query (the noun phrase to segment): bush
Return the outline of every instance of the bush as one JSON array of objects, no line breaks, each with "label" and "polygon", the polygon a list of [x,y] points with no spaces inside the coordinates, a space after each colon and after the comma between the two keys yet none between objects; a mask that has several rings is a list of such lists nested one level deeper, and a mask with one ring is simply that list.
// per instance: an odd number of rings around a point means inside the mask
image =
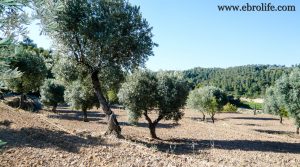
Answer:
[{"label": "bush", "polygon": [[223,107],[223,112],[237,112],[237,108],[238,109],[235,105],[228,103]]}]

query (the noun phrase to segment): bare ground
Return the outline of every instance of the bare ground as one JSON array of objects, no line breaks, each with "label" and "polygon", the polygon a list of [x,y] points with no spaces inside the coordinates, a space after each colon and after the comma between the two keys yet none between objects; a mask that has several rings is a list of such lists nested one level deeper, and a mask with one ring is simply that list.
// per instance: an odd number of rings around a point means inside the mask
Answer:
[{"label": "bare ground", "polygon": [[202,122],[200,113],[186,110],[184,118],[177,125],[171,121],[162,121],[157,128],[157,135],[163,140],[150,140],[146,122],[142,117],[137,126],[128,125],[126,111],[115,109],[117,115],[122,128],[123,140],[101,135],[106,129],[106,118],[102,113],[96,110],[88,113],[91,122],[83,122],[81,112],[60,108],[60,114],[43,111],[39,113],[32,113],[19,110],[0,104],[0,139],[8,143],[0,151],[0,166],[123,166],[273,166],[300,166],[300,136],[293,133],[295,129],[292,120],[284,120],[284,125],[280,124],[278,118],[265,114],[259,114],[255,116],[250,112],[236,113],[224,113],[216,115],[216,123]]}]

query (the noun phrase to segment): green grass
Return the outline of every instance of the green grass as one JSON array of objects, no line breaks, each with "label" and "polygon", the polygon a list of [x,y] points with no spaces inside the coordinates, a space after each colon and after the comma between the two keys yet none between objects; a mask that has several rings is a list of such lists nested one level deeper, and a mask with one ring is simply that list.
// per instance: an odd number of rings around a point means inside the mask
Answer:
[{"label": "green grass", "polygon": [[263,104],[261,103],[249,102],[245,101],[241,101],[240,107],[244,107],[250,109],[262,110],[263,106]]}]

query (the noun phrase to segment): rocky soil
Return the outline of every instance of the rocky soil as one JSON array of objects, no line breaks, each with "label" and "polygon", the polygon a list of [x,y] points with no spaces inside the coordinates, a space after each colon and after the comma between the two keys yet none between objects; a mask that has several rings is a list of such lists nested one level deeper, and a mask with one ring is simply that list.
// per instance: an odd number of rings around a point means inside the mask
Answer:
[{"label": "rocky soil", "polygon": [[[53,113],[45,111],[34,113],[12,108],[0,103],[0,139],[8,143],[0,148],[0,166],[96,166],[156,166],[273,166],[300,166],[300,135],[294,134],[295,129],[292,120],[285,119],[282,126],[277,117],[264,114],[259,114],[255,116],[250,112],[230,113],[224,113],[216,115],[216,123],[212,124],[209,119],[205,122],[201,121],[201,114],[186,109],[184,118],[177,124],[170,121],[162,121],[157,130],[157,134],[162,140],[153,140],[149,138],[149,131],[146,123],[142,117],[137,126],[128,125],[126,111],[114,109],[122,128],[123,139],[117,139],[112,136],[102,136],[106,128],[106,119],[102,112],[95,110],[88,113],[90,122],[82,122],[82,112],[73,111],[66,108],[59,108],[59,113]],[[150,116],[155,117],[155,113]]]}]

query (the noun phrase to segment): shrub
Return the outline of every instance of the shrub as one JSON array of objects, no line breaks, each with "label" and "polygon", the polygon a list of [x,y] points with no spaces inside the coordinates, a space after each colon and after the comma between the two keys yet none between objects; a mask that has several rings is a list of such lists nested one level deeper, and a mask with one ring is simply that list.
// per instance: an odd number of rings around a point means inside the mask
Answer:
[{"label": "shrub", "polygon": [[237,112],[237,108],[238,109],[235,105],[228,103],[223,107],[223,111],[226,112]]}]

